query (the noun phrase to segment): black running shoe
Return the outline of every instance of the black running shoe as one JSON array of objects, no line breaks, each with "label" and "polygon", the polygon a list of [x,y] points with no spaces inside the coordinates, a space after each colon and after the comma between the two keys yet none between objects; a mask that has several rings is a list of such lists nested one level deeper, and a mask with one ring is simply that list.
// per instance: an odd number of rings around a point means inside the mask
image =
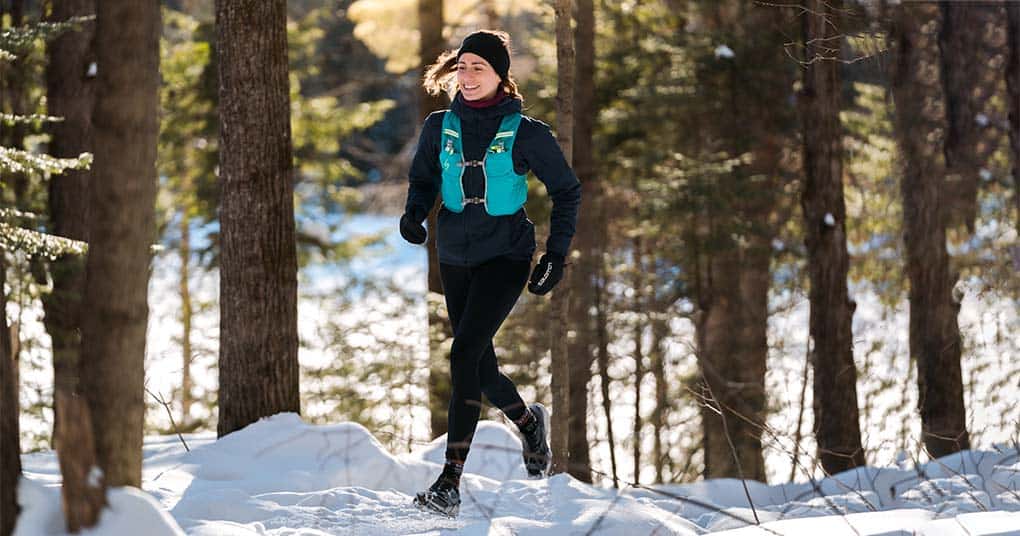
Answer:
[{"label": "black running shoe", "polygon": [[456,517],[459,512],[459,508],[461,501],[458,489],[454,482],[447,478],[445,474],[441,474],[437,480],[428,490],[417,493],[413,503],[421,510],[428,510],[451,517]]},{"label": "black running shoe", "polygon": [[549,414],[545,406],[539,403],[535,403],[528,407],[535,418],[520,428],[522,443],[524,465],[528,473],[529,478],[535,479],[547,476],[551,461],[551,453],[548,442],[548,434]]}]

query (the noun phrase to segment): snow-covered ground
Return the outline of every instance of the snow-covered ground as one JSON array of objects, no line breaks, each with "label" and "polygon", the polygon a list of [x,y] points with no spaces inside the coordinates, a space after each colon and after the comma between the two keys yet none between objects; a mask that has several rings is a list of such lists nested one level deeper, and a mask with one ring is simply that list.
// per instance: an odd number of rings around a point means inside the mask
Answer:
[{"label": "snow-covered ground", "polygon": [[[561,474],[546,480],[527,480],[522,466],[519,441],[507,427],[491,421],[481,422],[461,486],[464,503],[459,517],[451,519],[419,511],[411,504],[413,493],[431,483],[441,466],[445,436],[408,454],[392,455],[362,426],[351,423],[318,426],[306,424],[295,414],[282,414],[261,421],[216,441],[212,435],[187,436],[188,453],[177,437],[150,437],[144,449],[143,493],[134,489],[112,489],[110,506],[91,535],[311,535],[498,534],[696,535],[719,531],[731,534],[923,535],[1000,536],[1020,533],[1020,461],[1015,450],[961,452],[917,467],[867,468],[844,473],[823,481],[769,486],[732,480],[714,480],[686,485],[616,489],[590,486]],[[20,495],[25,507],[15,533],[19,536],[62,534],[58,463],[52,451],[26,455]]]},{"label": "snow-covered ground", "polygon": [[[374,405],[390,428],[372,428],[378,440],[358,424],[312,425],[281,415],[214,443],[212,435],[191,435],[187,454],[176,437],[151,437],[145,447],[144,490],[111,490],[111,507],[98,534],[700,534],[708,531],[737,530],[737,534],[1020,534],[1020,465],[1014,439],[1020,433],[1020,406],[1016,402],[1020,323],[1016,302],[991,292],[967,292],[960,315],[967,356],[963,364],[971,434],[976,449],[915,468],[912,460],[924,459],[916,442],[918,423],[912,365],[906,352],[906,307],[889,308],[865,284],[851,290],[858,305],[854,319],[855,351],[860,379],[861,424],[869,462],[883,469],[866,469],[818,483],[828,498],[818,498],[805,476],[819,473],[804,455],[813,451],[810,388],[802,428],[801,465],[805,468],[791,472],[793,423],[798,421],[809,308],[804,297],[787,293],[772,296],[768,382],[771,408],[765,454],[770,481],[782,482],[794,474],[800,483],[766,486],[748,482],[752,510],[739,480],[658,487],[654,490],[633,486],[618,494],[611,488],[591,487],[561,475],[548,481],[525,481],[517,441],[501,424],[482,422],[463,487],[465,506],[458,520],[436,519],[409,506],[411,493],[431,483],[441,462],[442,439],[428,443],[427,410],[417,407],[395,411],[392,403]],[[343,226],[356,234],[390,231],[382,243],[344,269],[318,262],[301,271],[300,354],[303,367],[362,355],[349,356],[326,344],[324,320],[367,319],[373,330],[345,329],[365,355],[381,337],[377,331],[417,349],[411,361],[425,363],[425,253],[398,238],[395,217],[355,216]],[[150,329],[147,349],[147,387],[167,399],[180,381],[178,301],[175,256],[159,256],[150,286]],[[25,455],[26,479],[20,492],[28,510],[21,516],[20,535],[60,534],[59,473],[52,452]],[[49,396],[48,339],[32,302],[16,312],[22,321],[22,408],[46,404]],[[198,393],[214,390],[218,315],[214,305],[196,312],[193,343],[197,361],[192,366]],[[342,309],[325,300],[351,275],[399,281],[403,288],[422,295],[419,304],[387,303],[384,296],[356,296]],[[676,408],[666,434],[674,460],[687,460],[690,443],[697,441],[696,406]],[[669,376],[680,377],[693,365],[691,325],[680,317],[672,325]],[[622,381],[610,385],[615,427],[632,430],[633,388]],[[592,410],[594,467],[607,473],[609,465],[602,413]],[[213,303],[218,293],[216,273],[192,271],[193,298],[198,302]],[[21,415],[26,438],[41,438],[44,449],[52,416],[45,410]],[[613,343],[614,377],[628,378],[628,340]],[[626,438],[619,438],[620,478],[634,481]],[[304,415],[321,423],[325,413],[306,400]],[[160,406],[146,416],[164,427],[165,411]],[[645,403],[655,398],[647,376],[642,396]],[[642,483],[653,480],[646,462],[641,476]],[[650,452],[651,433],[644,434],[645,453]],[[29,448],[40,448],[37,440],[22,438]],[[591,408],[600,408],[601,399],[591,399]]]}]

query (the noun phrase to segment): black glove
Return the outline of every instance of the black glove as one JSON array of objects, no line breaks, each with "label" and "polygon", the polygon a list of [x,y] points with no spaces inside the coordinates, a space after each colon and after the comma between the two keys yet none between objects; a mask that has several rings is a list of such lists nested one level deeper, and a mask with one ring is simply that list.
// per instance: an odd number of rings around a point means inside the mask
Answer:
[{"label": "black glove", "polygon": [[429,212],[419,205],[415,205],[408,208],[402,216],[399,223],[399,228],[401,236],[407,241],[413,244],[422,244],[426,241],[427,235],[427,229],[421,225]]},{"label": "black glove", "polygon": [[533,270],[528,288],[531,293],[538,295],[544,295],[550,291],[562,278],[564,269],[564,256],[556,253],[547,252],[540,259],[538,263]]}]

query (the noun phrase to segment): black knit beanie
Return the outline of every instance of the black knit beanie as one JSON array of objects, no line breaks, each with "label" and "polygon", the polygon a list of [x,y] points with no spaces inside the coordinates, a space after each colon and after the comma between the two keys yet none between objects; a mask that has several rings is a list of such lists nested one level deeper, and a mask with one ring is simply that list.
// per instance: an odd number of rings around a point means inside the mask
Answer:
[{"label": "black knit beanie", "polygon": [[457,54],[458,60],[463,53],[473,53],[485,59],[493,68],[500,78],[505,80],[508,76],[510,65],[510,53],[500,36],[490,31],[481,30],[472,33],[465,37]]}]

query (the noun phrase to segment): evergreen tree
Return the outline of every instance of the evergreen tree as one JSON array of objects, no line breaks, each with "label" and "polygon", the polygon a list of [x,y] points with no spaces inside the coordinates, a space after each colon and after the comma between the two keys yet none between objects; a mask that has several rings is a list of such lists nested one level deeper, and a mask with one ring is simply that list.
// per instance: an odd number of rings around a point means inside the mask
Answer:
[{"label": "evergreen tree", "polygon": [[[59,158],[73,158],[92,151],[92,112],[95,101],[96,83],[94,38],[96,25],[93,21],[84,24],[77,30],[64,33],[49,43],[46,81],[48,114],[64,119],[51,125],[50,155]],[[85,257],[70,253],[59,256],[48,265],[53,289],[41,299],[45,312],[45,325],[52,342],[54,382],[54,392],[64,391],[69,394],[78,392],[81,333],[81,312],[85,273]],[[48,209],[53,234],[82,242],[88,242],[89,188],[89,170],[68,170],[52,177],[49,184]],[[95,15],[95,0],[54,0],[50,18],[57,23],[76,17],[86,17]],[[60,415],[54,404],[54,431],[59,423]]]},{"label": "evergreen tree", "polygon": [[[550,299],[549,321],[547,331],[551,356],[551,383],[553,410],[550,426],[552,457],[550,472],[557,473],[569,471],[569,432],[571,428],[570,400],[570,367],[566,333],[568,328],[569,284],[555,290]],[[555,7],[556,14],[557,86],[557,109],[558,141],[568,162],[572,161],[574,108],[574,38],[572,27],[573,0],[557,0]],[[572,270],[566,268],[564,276],[569,283]]]},{"label": "evergreen tree", "polygon": [[574,238],[571,258],[575,259],[571,279],[565,282],[571,286],[570,325],[574,335],[568,338],[568,360],[570,368],[570,426],[568,442],[570,455],[570,474],[583,482],[591,482],[591,466],[588,435],[588,389],[594,357],[593,319],[591,315],[595,289],[594,278],[598,260],[594,254],[594,245],[597,239],[597,194],[599,185],[594,174],[593,133],[596,114],[595,105],[595,16],[593,0],[577,0],[575,12],[576,27],[574,36],[575,58],[573,157],[572,166],[582,186],[582,197],[584,204],[578,215],[577,231]]},{"label": "evergreen tree", "polygon": [[937,90],[939,83],[927,74],[936,61],[933,28],[938,16],[933,6],[921,4],[894,5],[891,19],[890,40],[895,52],[892,77],[892,95],[895,108],[895,124],[903,171],[901,186],[904,240],[909,281],[910,324],[910,354],[918,369],[918,403],[922,425],[922,441],[929,455],[935,458],[969,448],[970,444],[964,404],[961,365],[961,336],[957,321],[960,302],[953,289],[958,276],[952,271],[946,245],[945,195],[943,168],[928,136],[942,119],[924,106],[925,98]]},{"label": "evergreen tree", "polygon": [[21,473],[19,420],[20,412],[18,397],[19,388],[16,376],[16,364],[11,353],[11,343],[5,310],[7,301],[5,289],[7,265],[4,258],[5,251],[0,248],[0,308],[0,341],[0,536],[12,535],[20,510],[17,497],[17,488]]},{"label": "evergreen tree", "polygon": [[141,486],[144,409],[144,356],[148,315],[147,290],[155,230],[156,156],[158,129],[159,40],[161,20],[158,3],[126,1],[98,2],[96,34],[97,84],[93,128],[95,164],[90,185],[89,252],[86,268],[84,299],[90,310],[82,319],[81,390],[89,405],[96,440],[98,461],[106,486]]},{"label": "evergreen tree", "polygon": [[766,407],[765,378],[766,373],[768,296],[771,280],[772,241],[784,219],[779,186],[784,173],[781,156],[792,140],[793,111],[788,104],[793,73],[782,49],[785,15],[774,7],[737,2],[703,8],[702,23],[713,27],[726,47],[717,46],[700,68],[699,79],[710,98],[708,111],[715,115],[711,123],[698,125],[711,133],[702,148],[708,154],[722,151],[731,161],[722,174],[699,181],[700,212],[693,221],[691,244],[696,250],[695,280],[698,309],[696,320],[698,362],[702,379],[699,387],[702,409],[705,478],[730,477],[764,480],[766,476],[761,439]]},{"label": "evergreen tree", "polygon": [[[21,414],[19,399],[20,386],[15,347],[6,314],[9,255],[19,252],[29,256],[43,255],[53,257],[71,253],[82,255],[85,244],[42,233],[30,225],[38,219],[32,214],[19,210],[29,175],[60,174],[67,170],[87,168],[91,161],[91,154],[79,154],[72,158],[56,158],[27,151],[20,143],[29,125],[38,128],[42,125],[57,122],[59,118],[37,114],[25,115],[13,112],[19,111],[5,103],[0,112],[0,123],[5,127],[4,134],[18,132],[0,146],[0,175],[5,178],[0,187],[0,242],[0,535],[7,536],[13,532],[20,510],[17,497],[18,482],[21,474],[19,418]],[[38,40],[52,39],[67,30],[78,26],[85,21],[78,19],[73,21],[29,24],[0,28],[0,70],[6,82],[17,77],[23,77],[23,73],[9,74],[25,67],[25,63],[17,60],[29,54]],[[22,3],[16,3],[11,17],[6,20],[20,24],[23,20]],[[8,179],[18,179],[26,184],[11,187]],[[13,200],[14,208],[9,205],[8,190],[15,190]]]},{"label": "evergreen tree", "polygon": [[263,418],[280,412],[300,412],[297,319],[297,264],[295,238],[292,155],[286,24],[286,1],[216,0],[217,49],[220,84],[219,106],[220,112],[221,246],[219,400],[218,436],[223,436]]},{"label": "evergreen tree", "polygon": [[840,61],[842,36],[838,34],[843,6],[841,0],[825,2],[806,0],[802,16],[804,47],[803,89],[798,96],[802,106],[804,183],[801,201],[809,260],[810,286],[810,341],[809,356],[813,370],[814,425],[819,459],[826,474],[836,474],[865,463],[860,433],[856,388],[857,376],[853,355],[851,325],[855,304],[850,300],[847,288],[848,256],[845,230],[846,212],[843,191],[842,131],[839,118],[841,103]]}]

